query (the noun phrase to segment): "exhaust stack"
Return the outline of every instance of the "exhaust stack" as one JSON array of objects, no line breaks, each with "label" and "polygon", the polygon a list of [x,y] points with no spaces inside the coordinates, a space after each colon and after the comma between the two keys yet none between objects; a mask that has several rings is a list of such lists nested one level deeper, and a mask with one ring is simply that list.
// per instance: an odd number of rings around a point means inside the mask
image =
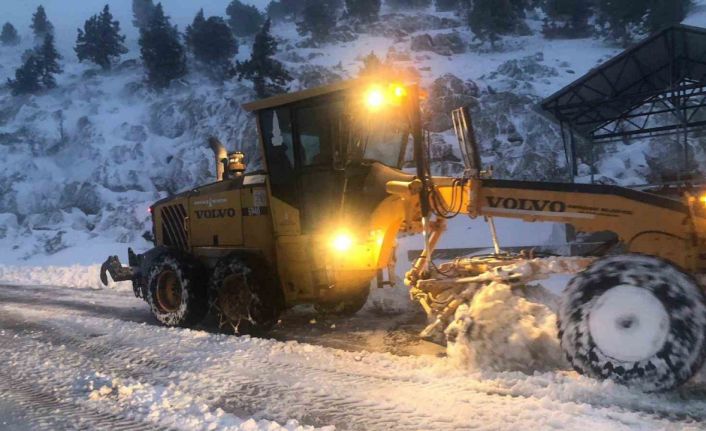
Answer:
[{"label": "exhaust stack", "polygon": [[214,153],[216,161],[216,181],[222,181],[224,176],[225,166],[228,162],[228,154],[225,148],[221,142],[217,138],[212,136],[208,138],[208,142],[211,148]]}]

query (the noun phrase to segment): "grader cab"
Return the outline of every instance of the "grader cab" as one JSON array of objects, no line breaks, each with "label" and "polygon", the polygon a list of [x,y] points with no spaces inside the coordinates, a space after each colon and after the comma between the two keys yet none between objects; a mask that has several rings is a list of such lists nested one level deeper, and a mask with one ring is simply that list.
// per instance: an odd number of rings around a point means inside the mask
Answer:
[{"label": "grader cab", "polygon": [[[609,378],[647,390],[663,390],[681,384],[693,375],[706,357],[706,299],[695,277],[706,270],[706,222],[702,198],[687,193],[679,200],[612,186],[523,182],[491,179],[482,169],[468,110],[454,110],[453,117],[466,169],[460,178],[433,177],[422,126],[417,86],[396,82],[357,80],[280,96],[244,105],[256,115],[265,170],[247,172],[241,153],[228,154],[216,138],[210,141],[216,155],[216,181],[158,202],[151,207],[156,247],[139,256],[129,251],[129,267],[123,267],[116,255],[106,260],[101,273],[104,283],[108,271],[114,280],[132,280],[135,294],[147,301],[156,317],[166,325],[195,326],[211,309],[223,327],[242,334],[267,331],[287,307],[308,302],[324,312],[355,313],[365,304],[373,279],[381,286],[394,281],[394,251],[398,234],[423,234],[425,249],[404,278],[412,296],[429,315],[429,325],[422,333],[433,339],[468,335],[445,330],[458,308],[491,281],[520,285],[555,272],[578,273],[566,289],[559,314],[559,337],[566,356],[577,371],[599,378]],[[527,256],[502,253],[496,243],[494,255],[435,265],[431,258],[446,225],[445,220],[460,214],[487,218],[492,228],[493,216],[571,224],[583,232],[613,231],[620,238],[622,254],[603,257],[554,258],[549,262]],[[406,161],[413,161],[414,173],[401,170]]]}]

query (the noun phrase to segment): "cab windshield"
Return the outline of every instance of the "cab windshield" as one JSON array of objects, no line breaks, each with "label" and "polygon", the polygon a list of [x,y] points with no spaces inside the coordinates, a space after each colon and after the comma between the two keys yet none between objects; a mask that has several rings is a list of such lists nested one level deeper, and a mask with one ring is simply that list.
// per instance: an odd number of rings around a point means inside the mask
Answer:
[{"label": "cab windshield", "polygon": [[403,162],[404,154],[410,135],[408,123],[402,114],[394,109],[384,113],[375,115],[366,114],[356,118],[351,118],[352,132],[348,141],[348,162],[376,161],[391,167],[400,168]]}]

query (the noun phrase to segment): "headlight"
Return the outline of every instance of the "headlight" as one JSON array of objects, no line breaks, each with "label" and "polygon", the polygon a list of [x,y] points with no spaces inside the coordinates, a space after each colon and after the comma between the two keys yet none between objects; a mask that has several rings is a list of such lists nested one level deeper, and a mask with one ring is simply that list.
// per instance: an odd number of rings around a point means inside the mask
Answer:
[{"label": "headlight", "polygon": [[339,252],[345,252],[349,250],[352,246],[354,241],[352,236],[347,232],[339,232],[334,234],[333,238],[331,242],[331,245],[333,249]]}]

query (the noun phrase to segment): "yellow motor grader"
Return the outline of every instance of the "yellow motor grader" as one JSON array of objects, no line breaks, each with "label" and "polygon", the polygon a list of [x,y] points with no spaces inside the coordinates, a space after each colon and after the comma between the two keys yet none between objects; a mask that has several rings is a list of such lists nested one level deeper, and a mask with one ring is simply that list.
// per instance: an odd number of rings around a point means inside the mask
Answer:
[{"label": "yellow motor grader", "polygon": [[[412,297],[422,305],[430,319],[424,335],[442,334],[460,305],[471,300],[473,293],[491,280],[520,284],[533,277],[519,267],[536,267],[538,272],[577,272],[564,293],[558,315],[560,343],[575,370],[597,378],[608,378],[649,391],[669,389],[686,381],[699,369],[706,355],[706,299],[696,277],[706,272],[706,200],[690,192],[677,199],[614,186],[492,180],[482,169],[468,110],[461,108],[451,113],[467,170],[460,178],[431,176],[429,150],[422,127],[418,86],[366,78],[269,98],[244,105],[245,110],[255,113],[265,167],[260,171],[247,172],[243,153],[229,153],[215,137],[209,140],[216,157],[216,181],[157,202],[151,206],[155,248],[138,255],[128,249],[129,266],[123,267],[116,255],[104,262],[100,277],[105,284],[109,272],[115,281],[132,280],[135,295],[145,299],[155,316],[165,325],[190,327],[200,322],[211,309],[223,327],[239,333],[261,333],[271,328],[284,310],[297,304],[313,304],[319,311],[344,314],[357,312],[365,302],[374,279],[379,287],[394,282],[395,245],[399,234],[423,234],[425,248],[405,277]],[[555,259],[547,266],[539,259],[496,252],[490,256],[460,259],[436,266],[431,256],[446,227],[445,220],[462,213],[472,217],[486,217],[493,231],[492,217],[504,217],[571,224],[578,232],[613,232],[620,239],[621,253],[599,257]],[[401,168],[411,160],[416,168],[411,174]]]}]

